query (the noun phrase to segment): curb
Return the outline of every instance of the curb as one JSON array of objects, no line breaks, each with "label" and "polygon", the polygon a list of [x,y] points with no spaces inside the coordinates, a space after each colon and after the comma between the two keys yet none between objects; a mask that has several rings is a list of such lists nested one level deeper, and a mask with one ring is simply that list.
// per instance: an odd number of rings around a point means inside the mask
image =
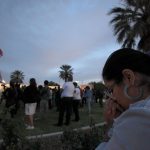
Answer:
[{"label": "curb", "polygon": [[[58,136],[63,134],[63,131],[59,131],[61,132],[56,132],[52,133],[44,134],[33,136],[27,136],[27,139],[37,139],[41,138],[50,137]],[[84,127],[72,129],[75,131],[80,130],[86,130],[91,128],[91,126],[86,126]],[[106,124],[107,123],[104,122],[100,123],[93,125],[97,127],[102,126]],[[2,141],[4,140],[0,139],[0,143],[2,143]]]},{"label": "curb", "polygon": [[[61,132],[56,132],[52,133],[44,134],[33,136],[27,136],[27,139],[32,139],[44,137],[54,137],[52,136],[62,135],[64,131],[59,131]],[[86,130],[91,128],[91,126],[86,126],[84,127],[72,129],[75,131],[78,130]],[[96,127],[105,125],[107,123],[103,122],[101,123],[95,124]]]}]

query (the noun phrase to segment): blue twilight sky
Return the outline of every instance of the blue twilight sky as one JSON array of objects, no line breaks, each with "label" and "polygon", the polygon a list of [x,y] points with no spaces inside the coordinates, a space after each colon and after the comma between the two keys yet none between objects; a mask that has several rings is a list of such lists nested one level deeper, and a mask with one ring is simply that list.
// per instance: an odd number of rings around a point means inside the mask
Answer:
[{"label": "blue twilight sky", "polygon": [[112,8],[120,5],[120,0],[0,0],[0,47],[3,51],[4,55],[0,59],[0,69],[3,79],[7,82],[9,82],[11,72],[18,70],[24,71],[25,78],[24,82],[28,83],[30,77],[36,78],[38,84],[42,84],[45,79],[59,83],[63,83],[63,81],[59,79],[59,75],[60,65],[67,64],[72,66],[74,74],[74,80],[84,83],[92,81],[101,81],[101,70],[109,54],[120,47],[113,34],[112,28],[109,23],[109,22],[112,17],[107,15],[108,11]]}]

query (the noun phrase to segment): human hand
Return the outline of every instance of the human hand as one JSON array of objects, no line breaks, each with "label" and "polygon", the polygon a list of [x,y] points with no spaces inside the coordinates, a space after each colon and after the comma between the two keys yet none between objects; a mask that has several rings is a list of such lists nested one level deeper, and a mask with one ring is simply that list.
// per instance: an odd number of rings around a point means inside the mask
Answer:
[{"label": "human hand", "polygon": [[106,101],[104,109],[104,114],[103,112],[104,116],[104,120],[105,120],[107,124],[112,124],[114,119],[115,118],[119,116],[124,110],[122,108],[114,99],[110,98],[109,97]]},{"label": "human hand", "polygon": [[113,130],[113,124],[114,118],[118,117],[124,110],[115,100],[115,99],[108,97],[107,98],[106,103],[105,103],[103,115],[104,115],[104,119],[106,123],[104,127],[103,140],[103,141],[107,142],[110,138],[112,134]]}]

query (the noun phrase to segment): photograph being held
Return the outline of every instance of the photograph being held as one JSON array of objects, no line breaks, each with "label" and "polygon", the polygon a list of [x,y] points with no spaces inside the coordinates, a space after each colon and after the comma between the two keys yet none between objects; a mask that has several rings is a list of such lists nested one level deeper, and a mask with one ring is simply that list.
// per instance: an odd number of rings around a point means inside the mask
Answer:
[{"label": "photograph being held", "polygon": [[97,146],[96,150],[150,150],[150,141],[149,143],[150,135],[150,76],[150,56],[139,51],[127,48],[117,50],[110,55],[105,64],[103,68],[102,75],[105,85],[107,89],[105,93],[108,99],[106,101],[104,112],[104,118],[106,122],[106,126],[111,127],[108,129],[103,142]]}]

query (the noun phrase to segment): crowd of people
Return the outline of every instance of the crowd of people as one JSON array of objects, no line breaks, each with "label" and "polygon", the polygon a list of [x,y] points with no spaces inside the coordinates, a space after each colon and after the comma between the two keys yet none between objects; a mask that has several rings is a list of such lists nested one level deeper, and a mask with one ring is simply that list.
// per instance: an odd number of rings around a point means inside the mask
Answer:
[{"label": "crowd of people", "polygon": [[[103,68],[102,75],[105,85],[106,89],[104,93],[107,100],[105,104],[104,111],[104,119],[106,123],[106,129],[105,134],[103,138],[103,142],[97,146],[96,150],[150,150],[150,129],[149,131],[150,123],[150,66],[150,55],[144,53],[139,51],[127,48],[117,50],[110,55],[105,64]],[[35,78],[31,78],[28,86],[21,90],[19,85],[14,83],[13,81],[10,81],[10,87],[3,92],[2,99],[4,99],[6,108],[14,107],[10,110],[11,118],[15,116],[19,108],[19,101],[22,100],[24,104],[25,112],[25,122],[28,129],[34,129],[34,120],[33,118],[36,111],[44,112],[50,110],[55,104],[57,112],[59,110],[58,122],[54,125],[59,126],[66,125],[68,126],[71,122],[71,117],[74,112],[74,121],[80,121],[79,107],[83,107],[86,103],[87,105],[89,115],[91,112],[91,106],[93,98],[93,90],[87,85],[83,91],[76,82],[73,82],[73,76],[68,76],[67,81],[63,85],[61,90],[59,86],[56,90],[51,90],[48,86],[49,81],[45,80],[44,82],[44,86],[37,86]],[[94,97],[102,98],[102,94]],[[103,106],[103,104],[100,100],[100,105]]]},{"label": "crowd of people", "polygon": [[[90,114],[91,112],[91,106],[94,101],[96,102],[97,101],[93,98],[95,97],[93,90],[88,85],[83,89],[81,89],[77,82],[73,82],[73,76],[69,76],[66,81],[61,88],[58,86],[53,89],[49,88],[49,83],[46,79],[43,83],[43,85],[37,85],[36,80],[35,78],[31,78],[29,81],[29,85],[27,86],[20,87],[20,84],[16,83],[12,80],[10,82],[10,87],[5,89],[2,94],[1,100],[5,101],[5,106],[10,109],[10,114],[12,118],[15,117],[15,116],[20,108],[20,105],[23,105],[25,116],[25,124],[27,129],[34,129],[34,117],[36,112],[37,112],[43,115],[47,112],[53,108],[55,108],[59,115],[58,116],[58,122],[55,124],[56,126],[69,125],[71,120],[71,116],[75,117],[74,118],[73,121],[79,121],[80,119],[79,108],[81,107],[85,107],[86,104],[88,109],[88,112],[86,113]],[[66,119],[64,123],[64,114]]]}]

